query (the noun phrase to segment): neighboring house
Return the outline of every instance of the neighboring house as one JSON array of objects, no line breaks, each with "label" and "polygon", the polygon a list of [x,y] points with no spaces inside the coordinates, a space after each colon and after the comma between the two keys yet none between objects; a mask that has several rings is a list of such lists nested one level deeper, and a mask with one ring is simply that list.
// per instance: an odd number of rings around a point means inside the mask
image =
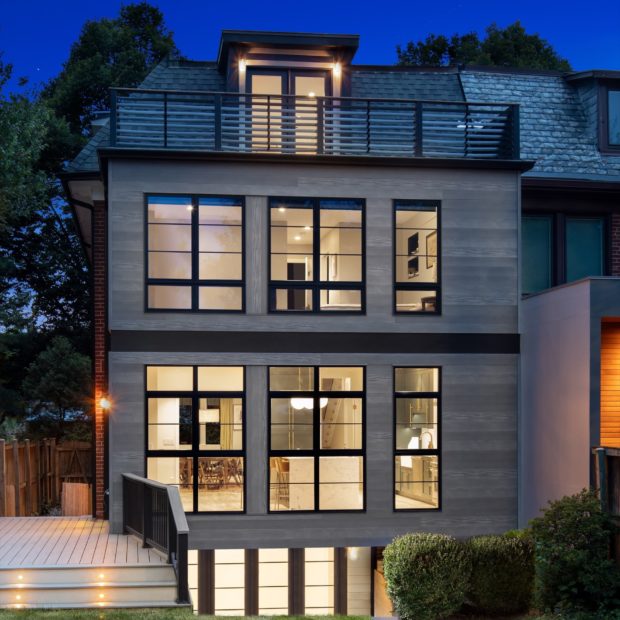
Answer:
[{"label": "neighboring house", "polygon": [[[111,117],[69,166],[64,180],[94,273],[96,517],[109,517],[111,530],[120,532],[136,499],[123,491],[123,474],[130,473],[177,486],[189,521],[190,583],[199,611],[219,614],[338,613],[385,615],[380,551],[396,535],[410,531],[437,531],[463,537],[512,529],[519,522],[519,392],[520,226],[522,209],[526,210],[524,276],[529,293],[584,275],[608,275],[613,268],[613,193],[620,159],[600,153],[586,109],[589,76],[446,68],[430,69],[353,65],[357,36],[224,31],[216,63],[169,59],[157,66],[138,89],[113,90]],[[574,265],[575,253],[589,256],[587,274]],[[603,151],[616,149],[612,131]],[[604,173],[610,184],[589,178]],[[612,96],[608,114],[618,114]]]}]

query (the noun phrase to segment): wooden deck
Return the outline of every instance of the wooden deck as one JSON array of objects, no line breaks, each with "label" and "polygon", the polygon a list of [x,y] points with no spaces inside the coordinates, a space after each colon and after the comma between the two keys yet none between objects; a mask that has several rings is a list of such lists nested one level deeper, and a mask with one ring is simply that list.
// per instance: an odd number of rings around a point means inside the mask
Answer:
[{"label": "wooden deck", "polygon": [[143,548],[140,540],[132,536],[109,534],[109,522],[81,517],[0,517],[0,569],[18,567],[83,566],[161,565],[166,563],[165,558],[155,550]]}]

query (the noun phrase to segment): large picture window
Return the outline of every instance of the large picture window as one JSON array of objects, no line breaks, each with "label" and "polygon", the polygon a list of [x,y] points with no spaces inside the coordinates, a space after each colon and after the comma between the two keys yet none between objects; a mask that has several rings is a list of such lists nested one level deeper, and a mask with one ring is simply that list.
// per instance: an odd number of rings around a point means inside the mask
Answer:
[{"label": "large picture window", "polygon": [[620,85],[616,82],[605,82],[600,85],[599,92],[599,147],[602,152],[609,154],[620,154]]},{"label": "large picture window", "polygon": [[348,312],[359,313],[364,311],[364,209],[362,200],[319,199],[271,199],[270,204],[270,310],[277,312]]},{"label": "large picture window", "polygon": [[146,373],[147,477],[165,484],[172,484],[179,488],[184,508],[188,512],[244,512],[244,367],[147,366]]},{"label": "large picture window", "polygon": [[394,509],[399,510],[439,509],[440,447],[440,368],[401,367],[394,370],[395,403],[395,430],[394,434],[395,472]]},{"label": "large picture window", "polygon": [[394,201],[394,212],[395,248],[394,253],[395,313],[440,313],[440,255],[439,204],[434,201]]},{"label": "large picture window", "polygon": [[269,367],[270,426],[269,441],[269,506],[271,512],[287,511],[364,510],[364,461],[365,445],[364,422],[364,367]]},{"label": "large picture window", "polygon": [[241,198],[226,197],[170,196],[147,196],[147,280],[146,303],[148,310],[239,312],[244,311],[243,222],[243,203]]}]

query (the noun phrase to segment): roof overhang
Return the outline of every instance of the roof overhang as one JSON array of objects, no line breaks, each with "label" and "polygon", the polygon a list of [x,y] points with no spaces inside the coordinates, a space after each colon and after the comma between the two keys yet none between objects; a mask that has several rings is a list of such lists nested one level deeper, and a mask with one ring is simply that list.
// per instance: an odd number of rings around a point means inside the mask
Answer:
[{"label": "roof overhang", "polygon": [[92,212],[95,201],[105,200],[105,190],[102,176],[97,172],[75,172],[71,173],[63,173],[59,176],[66,194],[79,233],[82,246],[88,260],[92,263]]},{"label": "roof overhang", "polygon": [[288,49],[311,48],[325,49],[340,53],[344,62],[349,62],[353,57],[359,45],[359,35],[281,32],[229,30],[223,30],[220,41],[217,62],[220,71],[224,71],[227,65],[229,53],[232,49],[243,47],[265,46]]},{"label": "roof overhang", "polygon": [[620,80],[620,70],[609,70],[595,69],[593,70],[589,70],[567,74],[565,78],[568,82],[573,82],[590,79],[603,80]]}]

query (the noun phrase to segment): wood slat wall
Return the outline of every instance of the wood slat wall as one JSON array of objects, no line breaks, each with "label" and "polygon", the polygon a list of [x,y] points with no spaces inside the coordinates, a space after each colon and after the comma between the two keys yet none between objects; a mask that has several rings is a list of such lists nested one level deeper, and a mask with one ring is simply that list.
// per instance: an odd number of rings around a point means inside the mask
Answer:
[{"label": "wood slat wall", "polygon": [[620,324],[614,323],[604,323],[602,327],[601,342],[601,365],[600,424],[600,445],[607,447],[620,447]]}]

